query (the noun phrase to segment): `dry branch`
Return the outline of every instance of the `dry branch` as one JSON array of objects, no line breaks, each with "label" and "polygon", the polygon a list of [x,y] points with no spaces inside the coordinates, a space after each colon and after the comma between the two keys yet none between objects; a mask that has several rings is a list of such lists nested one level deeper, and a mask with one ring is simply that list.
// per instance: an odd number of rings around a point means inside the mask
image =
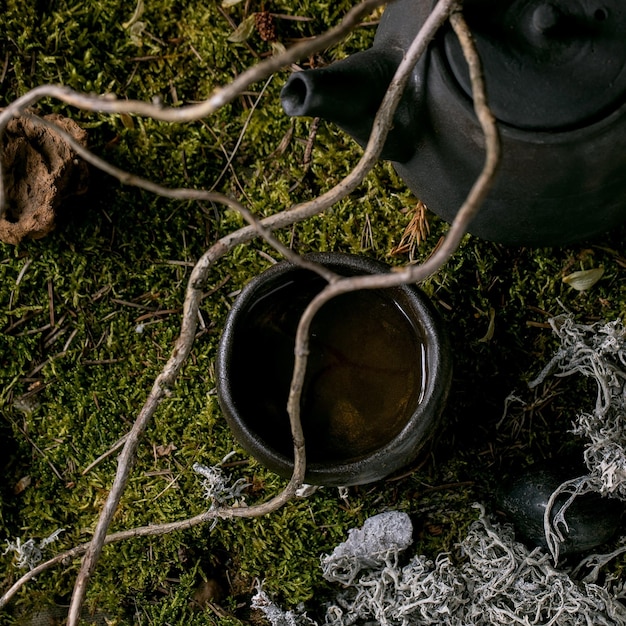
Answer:
[{"label": "dry branch", "polygon": [[[385,4],[387,0],[364,0],[350,10],[339,24],[313,39],[304,41],[295,45],[278,55],[270,57],[238,75],[232,82],[225,86],[216,88],[208,99],[200,103],[176,108],[165,108],[157,104],[132,100],[117,100],[115,94],[96,96],[80,93],[61,85],[42,85],[31,90],[8,105],[0,114],[0,137],[10,120],[36,105],[43,98],[53,98],[80,109],[93,112],[137,115],[162,121],[178,123],[196,121],[208,116],[233,100],[253,83],[266,79],[280,69],[286,67],[300,59],[309,56],[341,41],[343,37],[359,24],[362,19],[378,6]],[[0,217],[4,216],[6,210],[4,180],[1,161],[0,163]]]},{"label": "dry branch", "polygon": [[[407,266],[396,272],[344,278],[329,285],[313,299],[301,317],[296,336],[295,363],[288,404],[288,411],[292,421],[299,421],[299,411],[301,396],[306,370],[310,326],[315,315],[324,304],[338,295],[360,289],[381,289],[421,281],[438,271],[448,260],[457,248],[471,221],[492,186],[500,159],[500,140],[495,120],[487,104],[484,83],[480,61],[467,25],[460,11],[456,9],[450,16],[450,21],[459,39],[470,69],[475,110],[485,136],[486,150],[485,162],[479,177],[472,187],[467,198],[459,210],[442,244],[423,264]],[[417,39],[407,52],[406,59],[417,45]],[[386,102],[390,97],[388,92],[379,112],[383,111]]]},{"label": "dry branch", "polygon": [[[321,196],[261,220],[256,219],[252,212],[235,199],[210,191],[166,188],[118,169],[73,142],[72,138],[60,133],[83,159],[121,181],[172,199],[211,200],[239,212],[250,224],[225,236],[204,253],[192,270],[185,296],[180,334],[168,362],[158,376],[126,440],[118,461],[117,472],[91,541],[54,557],[23,576],[0,599],[0,607],[4,606],[23,584],[42,571],[69,559],[85,555],[76,581],[68,618],[68,626],[76,626],[88,583],[104,545],[140,536],[159,535],[201,524],[216,518],[249,517],[270,513],[291,499],[302,482],[306,468],[304,440],[299,415],[300,394],[306,368],[309,326],[317,310],[335,295],[359,289],[383,288],[421,280],[440,269],[454,252],[491,185],[499,160],[499,140],[494,120],[486,104],[480,64],[467,27],[460,13],[458,0],[440,0],[407,51],[390,85],[375,119],[370,139],[358,164],[339,184]],[[259,235],[292,262],[320,273],[330,283],[310,304],[301,319],[296,340],[296,359],[288,406],[294,446],[294,472],[286,488],[270,500],[254,506],[211,509],[190,519],[159,525],[152,525],[107,535],[108,529],[130,475],[141,436],[160,403],[167,396],[191,350],[197,325],[197,313],[209,270],[216,261],[235,247],[250,240]],[[357,187],[378,160],[397,105],[414,66],[439,28],[449,17],[469,63],[476,112],[486,137],[486,159],[484,168],[453,223],[443,244],[423,265],[406,267],[390,274],[341,278],[327,270],[304,260],[280,243],[272,234],[273,230],[294,224],[321,212],[349,194]],[[85,110],[143,115],[170,122],[191,121],[206,116],[234,98],[251,83],[264,79],[280,68],[337,41],[360,21],[361,17],[383,2],[379,0],[366,0],[347,14],[341,24],[314,40],[305,42],[244,72],[201,104],[169,110],[143,102],[121,102],[112,98],[85,96],[62,87],[44,86],[35,89],[13,103],[0,115],[0,134],[10,118],[45,97],[53,97]],[[37,123],[48,125],[45,121],[32,117]],[[4,191],[0,185],[0,203]]]}]

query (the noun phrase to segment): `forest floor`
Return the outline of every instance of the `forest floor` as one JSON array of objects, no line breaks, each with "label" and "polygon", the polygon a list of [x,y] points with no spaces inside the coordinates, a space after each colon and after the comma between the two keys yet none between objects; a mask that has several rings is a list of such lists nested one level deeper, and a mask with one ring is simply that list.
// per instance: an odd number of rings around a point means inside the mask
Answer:
[{"label": "forest floor", "polygon": [[[494,492],[502,481],[536,462],[554,462],[577,444],[569,432],[574,416],[594,402],[595,391],[577,378],[553,379],[531,392],[527,386],[557,348],[547,320],[567,310],[582,322],[622,318],[626,305],[626,261],[621,255],[626,232],[623,227],[595,240],[560,248],[506,247],[467,236],[449,264],[423,285],[448,325],[454,352],[454,378],[442,428],[431,450],[416,463],[381,483],[349,488],[346,495],[327,487],[264,518],[232,520],[156,538],[135,539],[106,548],[89,588],[86,605],[96,621],[147,626],[264,623],[249,605],[257,580],[286,609],[305,603],[312,615],[332,590],[322,577],[318,561],[370,515],[392,509],[408,512],[415,526],[414,551],[432,556],[454,547],[477,514],[471,503],[482,502],[495,516]],[[92,169],[87,192],[64,203],[54,231],[41,239],[0,245],[0,541],[41,540],[62,527],[59,538],[44,549],[46,557],[89,539],[115,474],[115,453],[93,465],[127,433],[178,336],[185,286],[194,263],[216,239],[244,225],[241,216],[208,203],[170,201],[119,183]],[[351,1],[242,2],[226,9],[216,2],[147,1],[140,26],[126,27],[133,9],[120,0],[10,0],[0,15],[0,107],[41,83],[63,84],[80,91],[178,105],[199,101],[273,50],[255,31],[241,44],[227,40],[248,14],[266,9],[276,15],[277,39],[285,44],[323,32],[350,8]],[[87,131],[91,150],[120,168],[171,187],[215,188],[245,201],[260,216],[270,215],[323,192],[343,178],[356,163],[362,150],[334,125],[322,121],[313,137],[311,119],[288,119],[277,97],[290,71],[284,70],[203,121],[170,125],[136,117],[87,113],[50,101],[41,102],[40,112],[69,116]],[[172,392],[149,427],[111,530],[184,519],[207,508],[193,464],[215,465],[232,451],[227,469],[250,484],[245,495],[248,504],[272,497],[286,483],[243,453],[225,423],[215,396],[215,355],[225,317],[241,286],[279,257],[267,244],[254,240],[221,259],[210,273],[194,348]],[[366,255],[395,266],[409,261],[409,249],[397,250],[418,203],[388,163],[380,163],[354,193],[325,213],[277,234],[299,253],[332,250]],[[0,619],[0,624],[25,624],[38,611],[60,611],[67,605],[79,564],[75,561],[42,574],[24,588]],[[337,46],[303,62],[303,67],[324,65],[371,45],[377,16]],[[605,274],[590,290],[579,292],[562,282],[564,274],[602,266]],[[448,226],[428,213],[429,232],[414,253],[417,260],[426,258]],[[0,551],[3,590],[20,576],[13,553]],[[524,400],[501,422],[506,397],[513,392]]]}]

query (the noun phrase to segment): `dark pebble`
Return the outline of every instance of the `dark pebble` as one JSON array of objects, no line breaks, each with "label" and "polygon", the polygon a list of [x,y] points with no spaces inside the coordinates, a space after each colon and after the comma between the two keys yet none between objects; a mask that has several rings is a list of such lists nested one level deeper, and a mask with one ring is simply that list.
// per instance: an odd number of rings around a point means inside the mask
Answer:
[{"label": "dark pebble", "polygon": [[[540,546],[547,549],[544,531],[544,514],[549,498],[560,484],[578,475],[555,470],[542,468],[530,470],[505,485],[498,495],[498,505],[514,525],[517,539],[532,547]],[[566,539],[560,546],[559,554],[563,556],[590,551],[607,542],[615,535],[620,525],[625,506],[621,500],[603,497],[594,492],[577,497],[566,512],[565,516],[569,529]],[[552,511],[552,520],[569,495],[564,494],[557,499]],[[565,536],[563,527],[558,526]]]}]

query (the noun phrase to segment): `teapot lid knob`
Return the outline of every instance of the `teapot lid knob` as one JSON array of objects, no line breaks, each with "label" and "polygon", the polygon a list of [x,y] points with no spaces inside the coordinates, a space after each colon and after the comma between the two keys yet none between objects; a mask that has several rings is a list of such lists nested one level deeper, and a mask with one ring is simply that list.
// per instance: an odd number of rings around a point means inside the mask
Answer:
[{"label": "teapot lid knob", "polygon": [[554,28],[558,23],[560,15],[561,15],[557,7],[549,3],[541,4],[535,8],[532,17],[532,26],[539,32],[547,32]]}]

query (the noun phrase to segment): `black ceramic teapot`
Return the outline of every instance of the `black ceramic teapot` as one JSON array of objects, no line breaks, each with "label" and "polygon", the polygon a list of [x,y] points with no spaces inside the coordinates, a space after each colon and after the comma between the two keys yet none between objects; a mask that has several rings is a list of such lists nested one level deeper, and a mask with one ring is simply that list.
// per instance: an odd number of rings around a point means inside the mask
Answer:
[{"label": "black ceramic teapot", "polygon": [[[470,227],[472,233],[483,238],[513,245],[560,245],[606,232],[626,219],[626,3],[621,0],[466,0],[463,11],[473,33],[484,68],[488,101],[498,121],[502,139],[502,161],[493,190]],[[484,140],[472,106],[468,71],[453,30],[444,27],[416,66],[394,120],[381,158],[389,159],[413,192],[435,213],[451,222],[480,172],[484,158]],[[385,10],[372,48],[320,69],[294,73],[280,93],[284,110],[291,116],[319,116],[336,123],[363,145],[367,142],[374,116],[400,60],[435,4],[434,0],[396,0]]]}]

